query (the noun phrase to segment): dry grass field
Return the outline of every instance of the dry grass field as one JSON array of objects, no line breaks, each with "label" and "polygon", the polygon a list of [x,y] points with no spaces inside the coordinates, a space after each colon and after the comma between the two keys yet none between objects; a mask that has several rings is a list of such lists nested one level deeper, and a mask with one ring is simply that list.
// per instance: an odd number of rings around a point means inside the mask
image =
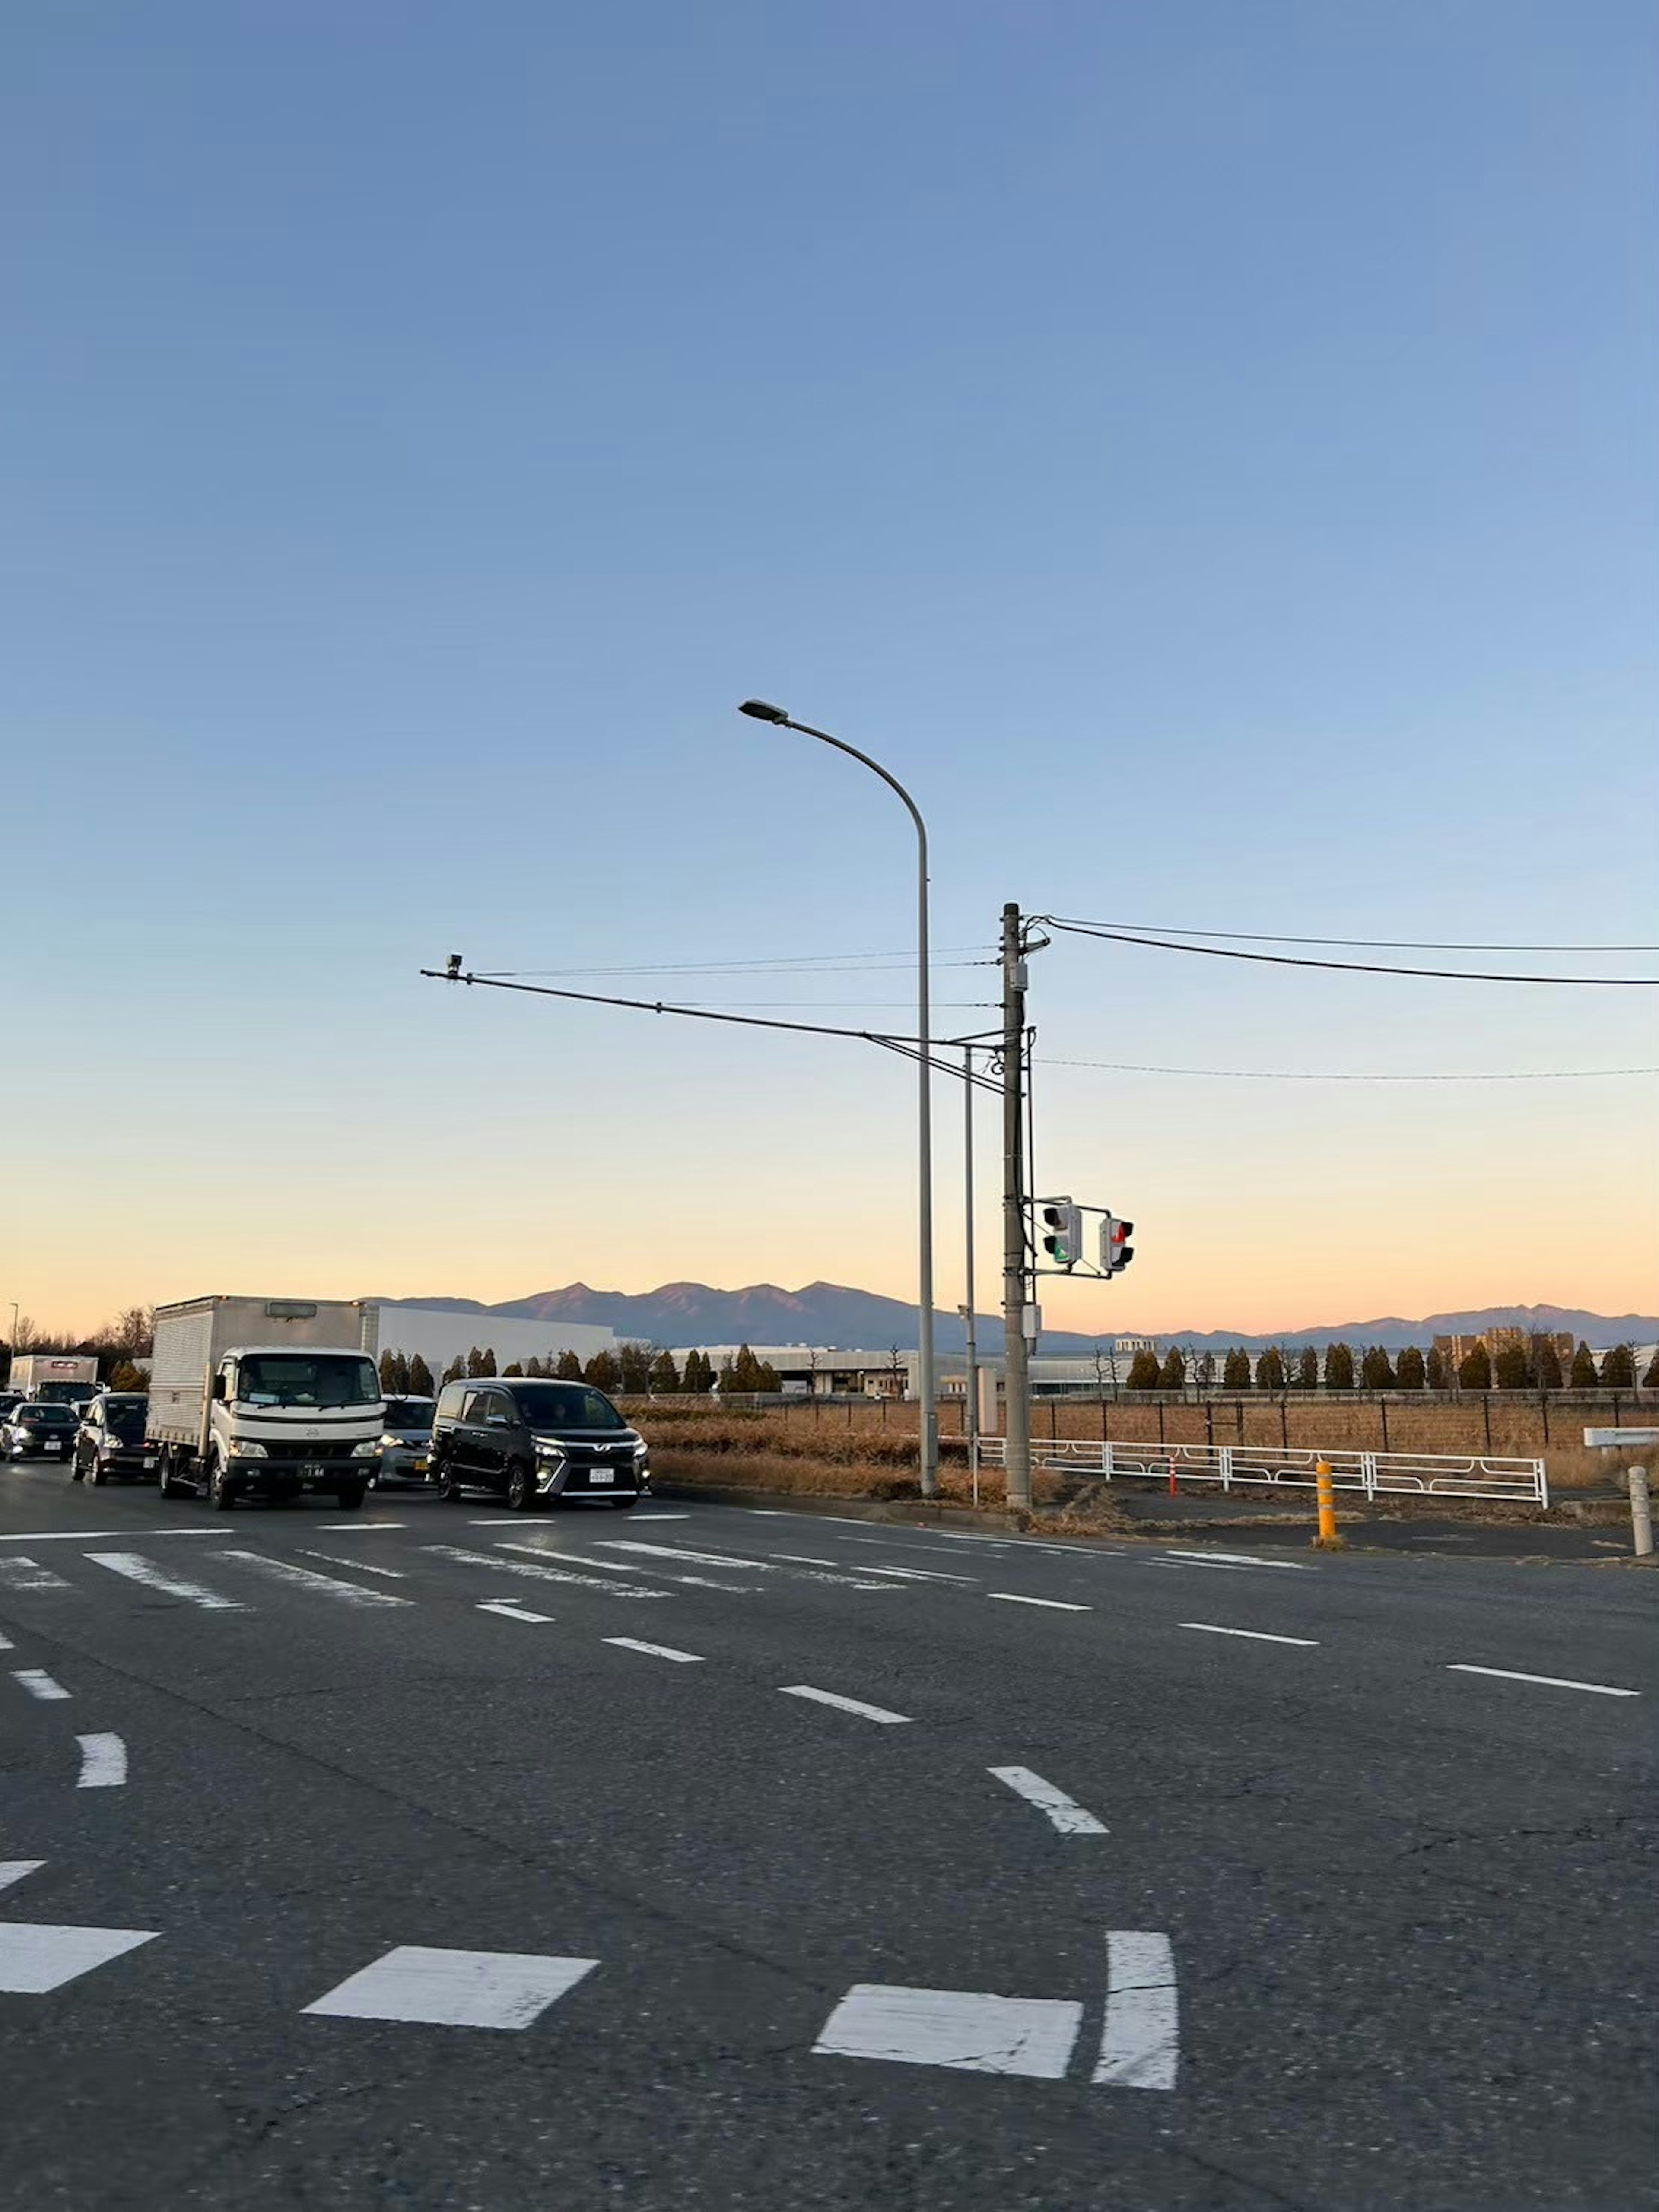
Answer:
[{"label": "dry grass field", "polygon": [[[1545,1459],[1553,1488],[1606,1486],[1614,1471],[1608,1455],[1583,1449],[1585,1425],[1615,1425],[1609,1400],[1561,1392],[1545,1401],[1493,1392],[1450,1401],[1397,1395],[1387,1398],[1222,1399],[1206,1401],[1042,1400],[1033,1407],[1034,1437],[1339,1449],[1455,1455],[1489,1453]],[[626,1409],[652,1444],[653,1468],[666,1479],[780,1492],[896,1498],[915,1494],[918,1407],[912,1403],[801,1401],[750,1409],[726,1401],[659,1398],[626,1401]],[[941,1407],[941,1496],[967,1498],[969,1490],[959,1404]],[[1623,1422],[1659,1419],[1659,1409],[1620,1394]],[[1000,1474],[989,1469],[981,1474],[981,1500],[1000,1504]],[[1038,1475],[1038,1495],[1051,1503],[1066,1488],[1057,1478]]]}]

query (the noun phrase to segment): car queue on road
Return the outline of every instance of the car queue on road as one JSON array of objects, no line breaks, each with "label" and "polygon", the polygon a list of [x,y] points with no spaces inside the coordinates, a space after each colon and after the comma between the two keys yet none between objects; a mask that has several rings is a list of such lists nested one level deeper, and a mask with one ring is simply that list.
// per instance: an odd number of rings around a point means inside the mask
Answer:
[{"label": "car queue on road", "polygon": [[[577,1497],[627,1510],[649,1488],[648,1447],[605,1394],[586,1383],[491,1377],[448,1384],[439,1397],[390,1396],[366,1482],[372,1488],[406,1486],[434,1490],[450,1503],[473,1491],[499,1496],[516,1512]],[[65,1466],[76,1482],[156,1481],[160,1460],[154,1439],[147,1435],[149,1401],[143,1393],[104,1390],[76,1407],[23,1400],[0,1410],[0,1453],[8,1462],[36,1459]],[[222,1487],[205,1494],[218,1510],[232,1502]],[[163,1496],[181,1494],[173,1483],[161,1482]]]}]

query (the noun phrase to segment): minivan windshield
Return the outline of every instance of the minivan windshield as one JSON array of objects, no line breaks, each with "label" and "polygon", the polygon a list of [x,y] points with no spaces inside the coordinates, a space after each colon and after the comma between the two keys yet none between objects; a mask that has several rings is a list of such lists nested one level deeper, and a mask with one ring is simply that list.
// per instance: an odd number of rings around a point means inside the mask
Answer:
[{"label": "minivan windshield", "polygon": [[380,1400],[380,1386],[374,1364],[362,1356],[346,1353],[286,1352],[278,1353],[250,1353],[240,1359],[237,1387],[237,1401],[254,1406],[336,1408],[371,1404]]},{"label": "minivan windshield", "polygon": [[386,1404],[385,1427],[389,1431],[428,1431],[432,1426],[435,1407],[433,1399],[423,1397],[411,1398],[388,1398]]},{"label": "minivan windshield", "polygon": [[107,1427],[123,1438],[141,1438],[144,1432],[149,1400],[143,1396],[125,1396],[106,1398],[104,1403],[105,1419]]},{"label": "minivan windshield", "polygon": [[615,1407],[600,1392],[580,1384],[550,1382],[515,1382],[512,1395],[531,1428],[619,1430],[626,1425]]}]

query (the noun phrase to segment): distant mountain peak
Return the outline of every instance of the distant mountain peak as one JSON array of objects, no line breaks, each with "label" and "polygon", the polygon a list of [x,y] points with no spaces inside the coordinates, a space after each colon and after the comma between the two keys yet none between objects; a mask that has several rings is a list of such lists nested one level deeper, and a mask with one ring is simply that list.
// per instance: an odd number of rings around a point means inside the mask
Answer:
[{"label": "distant mountain peak", "polygon": [[[912,1302],[818,1280],[793,1290],[763,1282],[730,1291],[690,1280],[670,1283],[641,1295],[599,1290],[581,1282],[491,1305],[447,1297],[383,1301],[386,1304],[424,1305],[487,1316],[609,1326],[623,1337],[683,1350],[739,1343],[813,1343],[828,1347],[912,1350],[916,1343],[916,1309]],[[1548,1304],[1521,1304],[1407,1318],[1395,1316],[1258,1333],[1231,1329],[1157,1331],[1156,1341],[1203,1350],[1322,1347],[1335,1340],[1396,1350],[1413,1343],[1425,1349],[1437,1335],[1474,1334],[1497,1327],[1547,1328],[1588,1340],[1596,1350],[1620,1341],[1644,1344],[1659,1340],[1659,1317],[1632,1314],[1613,1316]],[[1046,1330],[1040,1347],[1049,1353],[1085,1352],[1137,1332],[1121,1321],[1099,1335]],[[963,1347],[963,1322],[954,1311],[935,1316],[939,1349],[954,1353]],[[1001,1350],[1000,1316],[983,1314],[977,1321],[978,1340],[988,1352]]]}]

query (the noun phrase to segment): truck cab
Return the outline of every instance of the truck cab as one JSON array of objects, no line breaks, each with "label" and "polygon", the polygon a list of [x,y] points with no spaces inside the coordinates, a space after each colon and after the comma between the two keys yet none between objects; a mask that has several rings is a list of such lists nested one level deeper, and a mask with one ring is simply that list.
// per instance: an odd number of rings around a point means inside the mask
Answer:
[{"label": "truck cab", "polygon": [[384,1420],[384,1402],[374,1361],[363,1352],[289,1344],[238,1346],[223,1352],[212,1373],[204,1449],[189,1463],[171,1454],[163,1470],[163,1489],[170,1496],[186,1487],[204,1492],[220,1511],[248,1496],[287,1497],[310,1491],[331,1492],[346,1510],[361,1506],[374,1465]]}]

